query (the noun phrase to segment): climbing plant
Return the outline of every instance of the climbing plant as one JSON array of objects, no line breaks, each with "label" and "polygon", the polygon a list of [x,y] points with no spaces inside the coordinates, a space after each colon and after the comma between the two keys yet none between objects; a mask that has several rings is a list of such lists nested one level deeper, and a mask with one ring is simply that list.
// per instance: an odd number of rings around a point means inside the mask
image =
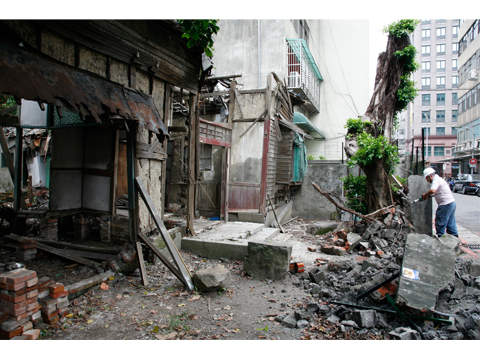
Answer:
[{"label": "climbing plant", "polygon": [[[410,42],[410,35],[420,21],[407,19],[393,23],[385,27],[384,32],[388,34],[387,50],[379,55],[374,91],[369,105],[364,115],[357,119],[348,119],[346,125],[347,130],[345,148],[348,159],[347,165],[351,167],[358,165],[365,175],[365,179],[358,180],[359,184],[365,180],[365,211],[371,212],[390,205],[394,202],[389,176],[394,173],[395,166],[399,161],[398,148],[392,144],[392,134],[398,123],[396,114],[406,109],[409,103],[419,94],[411,77],[412,73],[420,68],[416,58],[417,50]],[[353,180],[349,178],[347,184],[353,184]]]},{"label": "climbing plant", "polygon": [[189,49],[196,45],[200,46],[205,52],[208,57],[212,57],[214,49],[213,46],[214,40],[213,35],[218,33],[219,27],[216,23],[220,20],[177,20],[182,27],[183,34],[182,37],[188,39],[187,46]]}]

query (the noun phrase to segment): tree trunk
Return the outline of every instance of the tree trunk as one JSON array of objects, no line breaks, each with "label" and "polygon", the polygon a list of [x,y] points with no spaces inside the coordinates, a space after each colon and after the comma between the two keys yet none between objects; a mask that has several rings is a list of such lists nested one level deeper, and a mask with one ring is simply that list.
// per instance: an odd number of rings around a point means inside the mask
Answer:
[{"label": "tree trunk", "polygon": [[382,208],[392,205],[392,198],[389,180],[382,161],[378,161],[366,167],[361,167],[367,178],[366,193],[367,213],[371,213]]}]

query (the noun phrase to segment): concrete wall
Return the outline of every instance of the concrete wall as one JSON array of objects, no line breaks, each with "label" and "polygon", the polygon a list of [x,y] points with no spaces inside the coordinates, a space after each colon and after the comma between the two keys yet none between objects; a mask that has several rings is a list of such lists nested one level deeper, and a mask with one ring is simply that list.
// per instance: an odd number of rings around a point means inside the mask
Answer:
[{"label": "concrete wall", "polygon": [[[288,20],[280,20],[270,19],[268,20],[220,20],[218,24],[220,28],[214,44],[215,51],[213,59],[214,67],[212,73],[218,76],[236,73],[241,73],[242,77],[237,79],[238,83],[243,85],[245,89],[265,88],[267,75],[274,70],[282,80],[286,75],[286,58],[285,25]],[[260,44],[257,38],[260,33]],[[260,55],[260,68],[259,65],[259,53]],[[259,72],[260,74],[260,86],[259,83]]]},{"label": "concrete wall", "polygon": [[369,61],[375,61],[375,59],[369,59],[369,32],[368,20],[352,20],[308,20],[308,22],[313,40],[309,42],[309,48],[314,57],[323,79],[320,88],[320,112],[311,116],[307,116],[314,124],[318,128],[324,133],[326,140],[306,140],[307,154],[312,155],[316,158],[321,155],[330,160],[342,160],[342,144],[345,140],[346,130],[344,126],[348,118],[354,118],[364,114],[370,100],[369,89]]},{"label": "concrete wall", "polygon": [[412,222],[416,232],[430,236],[432,236],[433,216],[433,198],[425,201],[414,203],[416,204],[409,204],[412,200],[420,198],[421,194],[425,193],[430,189],[430,185],[423,176],[413,175],[408,177],[409,199],[406,203],[405,209],[406,217]]},{"label": "concrete wall", "polygon": [[322,190],[331,191],[342,199],[343,189],[343,183],[340,178],[347,176],[349,172],[358,175],[358,169],[351,170],[347,169],[346,164],[336,161],[308,161],[308,169],[299,192],[293,196],[293,200],[292,217],[315,218],[315,219],[332,220],[332,214],[337,211],[335,206],[316,190],[312,185],[314,181]]}]

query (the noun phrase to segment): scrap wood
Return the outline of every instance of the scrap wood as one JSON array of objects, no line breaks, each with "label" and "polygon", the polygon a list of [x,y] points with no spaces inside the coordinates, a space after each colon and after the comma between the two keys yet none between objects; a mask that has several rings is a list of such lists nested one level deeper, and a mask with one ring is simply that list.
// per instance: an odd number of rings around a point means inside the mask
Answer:
[{"label": "scrap wood", "polygon": [[286,233],[285,232],[282,226],[278,220],[277,217],[276,213],[273,207],[273,204],[269,195],[267,195],[268,198],[273,212],[274,214],[275,219],[282,233]]},{"label": "scrap wood", "polygon": [[[68,243],[59,241],[42,239],[40,238],[35,238],[36,241],[47,245],[51,245],[57,247],[63,247],[76,250],[87,251],[98,253],[107,254],[117,255],[120,251],[116,249],[103,248],[93,247]],[[13,234],[8,235],[11,236],[15,234]]]},{"label": "scrap wood", "polygon": [[331,196],[328,192],[323,190],[314,182],[312,184],[314,188],[324,196],[332,203],[336,206],[336,207],[353,214],[367,221],[374,221],[374,219],[367,215],[363,215],[354,211],[354,210],[345,207],[338,204]]},{"label": "scrap wood", "polygon": [[381,212],[382,212],[383,215],[383,211],[388,210],[393,207],[395,207],[395,204],[393,204],[375,211],[369,214],[368,214],[364,216],[368,216],[370,217],[376,215]]},{"label": "scrap wood", "polygon": [[253,127],[253,125],[257,122],[267,114],[268,110],[265,110],[260,116],[255,119],[252,123],[239,137],[240,138]]},{"label": "scrap wood", "polygon": [[101,264],[84,258],[79,256],[72,255],[62,250],[58,249],[56,249],[47,245],[37,242],[37,248],[44,251],[63,257],[76,262],[95,268],[100,272],[102,268]]}]

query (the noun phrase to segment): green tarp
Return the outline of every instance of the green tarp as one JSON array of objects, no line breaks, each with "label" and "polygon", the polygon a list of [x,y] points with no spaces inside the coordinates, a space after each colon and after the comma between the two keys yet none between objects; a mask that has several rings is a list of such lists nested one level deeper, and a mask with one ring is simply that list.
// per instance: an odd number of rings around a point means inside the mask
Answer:
[{"label": "green tarp", "polygon": [[293,182],[302,181],[307,171],[308,162],[307,159],[307,154],[305,145],[304,140],[297,134],[295,134],[294,143],[294,161]]}]

